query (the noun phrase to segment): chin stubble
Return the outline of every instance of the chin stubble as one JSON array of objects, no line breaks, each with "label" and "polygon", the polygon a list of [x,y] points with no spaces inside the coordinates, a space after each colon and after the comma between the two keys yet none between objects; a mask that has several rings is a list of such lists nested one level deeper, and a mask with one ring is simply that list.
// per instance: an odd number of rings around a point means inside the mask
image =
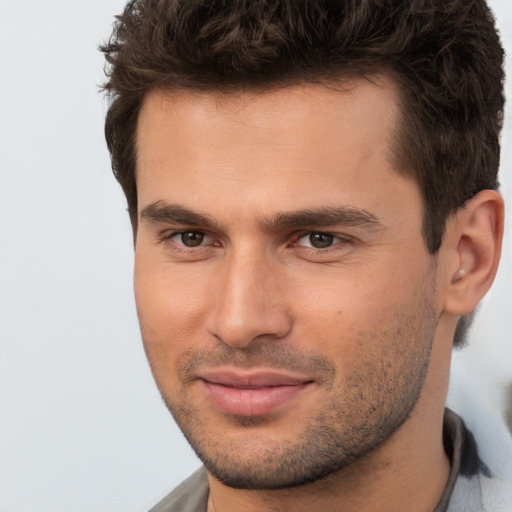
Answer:
[{"label": "chin stubble", "polygon": [[[431,307],[415,312],[420,315],[399,323],[394,331],[386,334],[398,340],[396,353],[390,354],[385,351],[393,344],[385,343],[363,359],[342,378],[337,378],[337,367],[323,355],[302,352],[290,346],[267,343],[254,344],[244,349],[237,349],[221,344],[213,350],[189,351],[178,366],[178,376],[183,385],[177,400],[171,400],[162,392],[166,404],[190,444],[209,472],[218,480],[230,487],[239,489],[272,490],[291,488],[313,482],[343,470],[372,452],[388,439],[407,421],[420,397],[428,367],[431,348],[437,323]],[[195,371],[202,363],[212,367],[226,365],[243,368],[263,366],[267,368],[284,369],[318,376],[316,383],[327,398],[322,409],[308,421],[302,433],[293,439],[282,440],[277,444],[271,441],[261,442],[259,432],[270,427],[275,419],[272,414],[260,417],[225,417],[246,434],[244,443],[214,431],[216,425],[206,425],[199,410],[195,408],[189,397],[189,386],[193,384]],[[243,451],[252,452],[251,440],[256,436],[260,439],[258,446],[249,457]],[[366,336],[362,334],[357,343],[364,347]]]}]

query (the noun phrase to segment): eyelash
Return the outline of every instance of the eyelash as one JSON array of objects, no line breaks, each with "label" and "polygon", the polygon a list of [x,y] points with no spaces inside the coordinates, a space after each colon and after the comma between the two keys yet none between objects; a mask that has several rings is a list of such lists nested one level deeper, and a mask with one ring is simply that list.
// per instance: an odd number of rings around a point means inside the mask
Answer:
[{"label": "eyelash", "polygon": [[[300,234],[291,245],[294,246],[300,247],[307,250],[318,252],[327,252],[340,244],[344,244],[352,242],[350,238],[346,236],[337,235],[332,233],[319,231],[311,231],[304,233]],[[310,238],[314,236],[332,238],[330,245],[323,247],[316,247],[312,246]],[[309,239],[310,246],[300,245],[298,243],[300,240],[305,238]]]},{"label": "eyelash", "polygon": [[[170,243],[174,244],[179,251],[185,251],[185,252],[197,250],[199,248],[205,248],[205,244],[201,243],[196,246],[187,246],[183,243],[178,242],[172,239],[176,237],[182,236],[186,234],[193,234],[203,236],[207,238],[211,238],[206,232],[199,230],[187,229],[164,234],[160,237],[160,241],[164,243]],[[214,245],[220,245],[219,243]]]},{"label": "eyelash", "polygon": [[[321,253],[326,253],[341,244],[344,245],[353,243],[353,239],[346,235],[339,235],[327,232],[319,231],[307,231],[294,235],[293,239],[288,245],[288,247],[296,247],[308,252]],[[208,242],[209,238],[214,239],[208,233],[200,230],[187,229],[164,234],[160,239],[164,243],[172,242],[175,250],[179,252],[190,252],[208,248],[208,245],[203,243],[203,239],[197,246],[187,246],[181,240],[181,243],[172,239],[188,234],[199,235],[205,237]],[[307,237],[311,238],[313,236],[322,236],[332,238],[332,243],[324,248],[303,245],[299,245],[299,241]],[[220,243],[216,243],[212,246],[220,246]]]}]

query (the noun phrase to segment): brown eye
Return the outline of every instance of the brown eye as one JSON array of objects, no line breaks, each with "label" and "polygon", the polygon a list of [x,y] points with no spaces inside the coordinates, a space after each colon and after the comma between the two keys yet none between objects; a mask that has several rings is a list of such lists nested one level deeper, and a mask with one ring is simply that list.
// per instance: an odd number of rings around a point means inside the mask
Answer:
[{"label": "brown eye", "polygon": [[182,232],[179,236],[182,244],[187,247],[195,247],[201,245],[205,237],[204,233],[192,231],[185,231],[187,232]]},{"label": "brown eye", "polygon": [[334,236],[329,234],[321,233],[310,233],[309,236],[309,242],[312,247],[319,249],[327,248],[333,245],[334,240]]}]

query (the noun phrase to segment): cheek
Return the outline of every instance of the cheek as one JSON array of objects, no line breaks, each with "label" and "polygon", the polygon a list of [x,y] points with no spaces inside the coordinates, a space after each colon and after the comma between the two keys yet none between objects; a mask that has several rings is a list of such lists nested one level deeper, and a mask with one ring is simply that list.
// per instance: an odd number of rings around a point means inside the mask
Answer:
[{"label": "cheek", "polygon": [[210,294],[205,282],[189,272],[169,272],[169,265],[158,265],[150,264],[137,254],[134,275],[134,287],[137,310],[144,347],[153,372],[158,382],[161,378],[171,379],[174,374],[177,362],[190,347],[204,336],[201,331],[204,313],[208,308],[207,298]]},{"label": "cheek", "polygon": [[143,329],[151,329],[161,331],[174,331],[176,336],[180,337],[182,330],[188,331],[195,328],[196,324],[193,320],[205,309],[205,300],[208,296],[208,284],[197,268],[176,267],[168,263],[165,258],[145,253],[143,249],[136,252],[134,275],[134,288],[138,315]]},{"label": "cheek", "polygon": [[353,361],[361,358],[363,352],[375,350],[385,350],[386,344],[398,349],[401,342],[405,344],[406,340],[396,335],[397,330],[407,330],[410,319],[422,311],[427,302],[432,309],[433,294],[431,281],[432,277],[425,269],[421,270],[408,267],[398,262],[389,266],[370,269],[366,267],[365,272],[340,272],[322,280],[321,287],[302,281],[302,291],[298,288],[293,292],[298,304],[301,304],[301,312],[296,311],[297,327],[301,334],[298,338],[305,342],[315,344],[317,348],[334,359],[341,361]]}]

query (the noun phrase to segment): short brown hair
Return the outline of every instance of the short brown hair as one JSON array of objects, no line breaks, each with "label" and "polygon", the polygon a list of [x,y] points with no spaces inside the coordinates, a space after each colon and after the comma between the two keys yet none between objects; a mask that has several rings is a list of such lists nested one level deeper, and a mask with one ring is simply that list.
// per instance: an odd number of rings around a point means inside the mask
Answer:
[{"label": "short brown hair", "polygon": [[131,0],[117,19],[110,40],[100,48],[106,56],[108,80],[104,86],[111,99],[106,119],[105,133],[115,175],[125,192],[134,230],[137,222],[136,159],[135,140],[138,116],[143,100],[149,91],[159,88],[190,88],[228,92],[243,86],[263,90],[298,83],[340,80],[349,75],[367,76],[380,72],[388,73],[397,84],[401,93],[401,118],[395,149],[402,172],[412,175],[420,187],[424,202],[424,237],[428,250],[434,255],[441,245],[447,217],[479,191],[498,188],[499,142],[503,111],[503,52],[491,12],[483,0]]}]

